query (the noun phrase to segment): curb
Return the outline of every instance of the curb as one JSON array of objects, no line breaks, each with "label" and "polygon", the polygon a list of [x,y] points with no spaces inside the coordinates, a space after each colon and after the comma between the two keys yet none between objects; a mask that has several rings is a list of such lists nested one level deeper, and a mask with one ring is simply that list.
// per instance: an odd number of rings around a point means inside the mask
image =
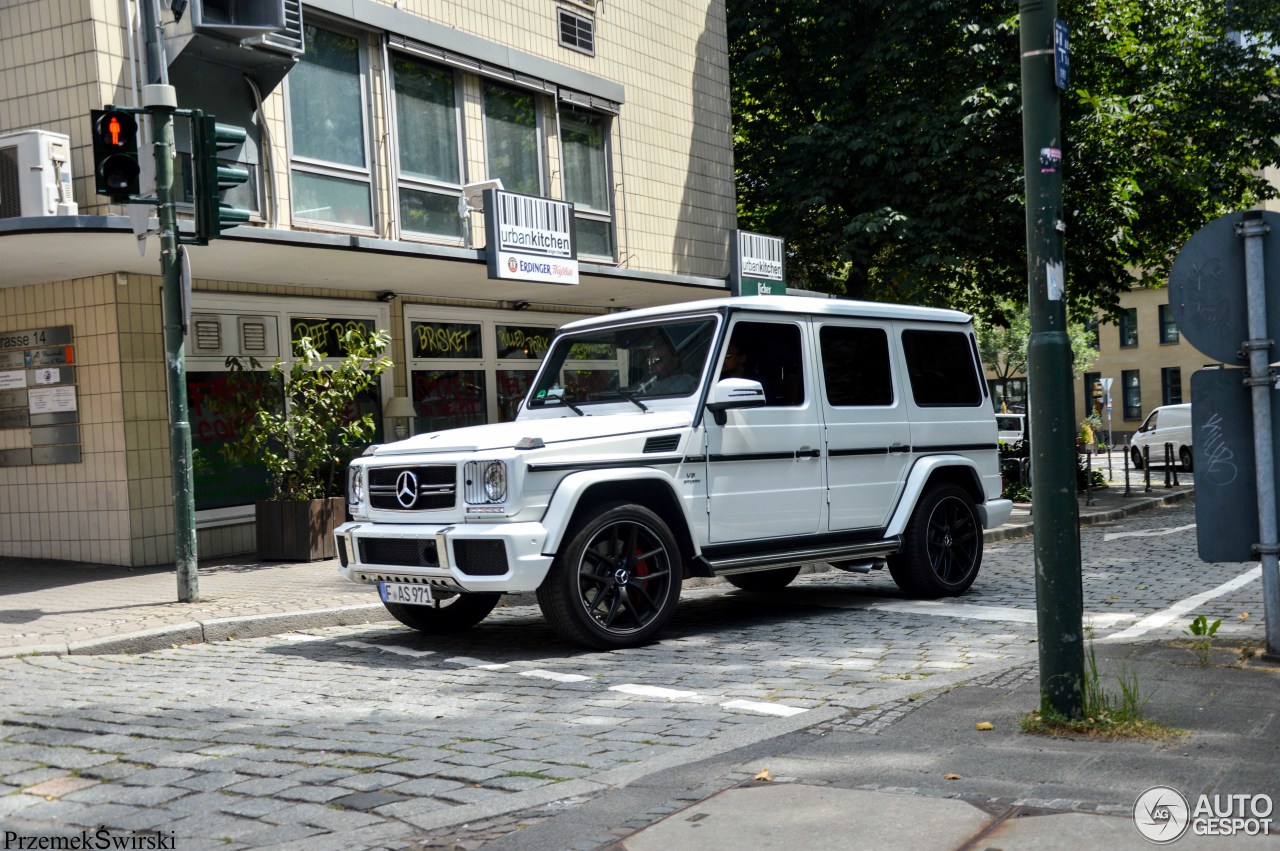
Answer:
[{"label": "curb", "polygon": [[145,653],[179,645],[262,637],[301,629],[365,624],[392,620],[381,603],[376,603],[292,612],[217,618],[169,625],[110,636],[70,642],[0,648],[0,659],[36,655],[100,655]]},{"label": "curb", "polygon": [[[1127,505],[1106,511],[1097,511],[1085,513],[1086,506],[1082,506],[1078,522],[1081,527],[1118,520],[1136,513],[1153,508],[1168,506],[1184,500],[1194,491],[1193,487],[1188,489],[1160,496],[1131,496],[1135,501]],[[985,531],[983,536],[984,544],[1033,535],[1034,523],[1029,520],[1016,523],[1007,523],[995,529]]]}]

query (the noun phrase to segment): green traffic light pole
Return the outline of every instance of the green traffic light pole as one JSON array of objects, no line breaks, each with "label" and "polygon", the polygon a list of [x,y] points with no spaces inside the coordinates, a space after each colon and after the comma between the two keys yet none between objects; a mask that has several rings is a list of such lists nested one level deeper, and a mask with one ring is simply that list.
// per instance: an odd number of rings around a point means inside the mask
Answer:
[{"label": "green traffic light pole", "polygon": [[168,388],[175,545],[175,562],[179,603],[199,600],[191,439],[186,388],[185,363],[184,313],[179,256],[179,234],[173,189],[174,138],[173,123],[176,107],[176,94],[172,85],[145,85],[144,105],[152,120],[163,292],[163,317]]},{"label": "green traffic light pole", "polygon": [[1028,349],[1028,375],[1031,402],[1033,520],[1041,699],[1041,710],[1074,719],[1083,715],[1083,610],[1076,484],[1074,409],[1071,376],[1072,354],[1065,323],[1061,135],[1054,61],[1054,30],[1057,0],[1021,0],[1020,27],[1029,302],[1032,333]]}]

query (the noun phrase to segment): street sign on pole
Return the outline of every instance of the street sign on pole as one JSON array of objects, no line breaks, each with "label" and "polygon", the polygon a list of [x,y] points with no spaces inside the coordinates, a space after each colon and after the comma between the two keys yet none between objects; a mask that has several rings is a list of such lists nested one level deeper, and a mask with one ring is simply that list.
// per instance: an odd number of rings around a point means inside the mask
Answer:
[{"label": "street sign on pole", "polygon": [[1067,24],[1061,20],[1054,20],[1054,63],[1055,83],[1058,89],[1064,91],[1068,89],[1069,83],[1070,52],[1069,47],[1069,30]]},{"label": "street sign on pole", "polygon": [[[1275,489],[1277,449],[1273,430],[1276,414],[1275,379],[1269,365],[1276,359],[1270,334],[1280,330],[1280,300],[1273,296],[1280,288],[1280,214],[1253,210],[1225,215],[1203,227],[1188,242],[1175,261],[1170,278],[1170,301],[1180,332],[1199,350],[1226,363],[1246,362],[1247,370],[1205,370],[1193,376],[1193,462],[1197,475],[1197,533],[1202,559],[1237,560],[1261,559],[1267,648],[1262,658],[1280,662],[1280,527]],[[1257,521],[1250,529],[1245,518],[1228,519],[1231,513],[1248,514]],[[1240,510],[1253,504],[1252,513]]]}]

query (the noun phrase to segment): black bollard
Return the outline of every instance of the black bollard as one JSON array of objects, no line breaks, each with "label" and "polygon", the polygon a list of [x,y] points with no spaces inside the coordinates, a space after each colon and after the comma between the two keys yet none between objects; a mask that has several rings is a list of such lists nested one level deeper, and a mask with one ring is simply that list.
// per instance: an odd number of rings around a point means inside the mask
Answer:
[{"label": "black bollard", "polygon": [[1145,482],[1144,493],[1148,493],[1152,492],[1150,469],[1150,445],[1143,447],[1142,452],[1144,463],[1144,480]]}]

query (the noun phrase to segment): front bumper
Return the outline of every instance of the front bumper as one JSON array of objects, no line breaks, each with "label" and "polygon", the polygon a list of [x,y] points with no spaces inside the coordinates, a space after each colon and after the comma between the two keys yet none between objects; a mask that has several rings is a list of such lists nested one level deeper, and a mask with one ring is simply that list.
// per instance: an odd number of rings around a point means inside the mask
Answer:
[{"label": "front bumper", "polygon": [[350,581],[369,584],[385,581],[424,584],[459,592],[529,592],[538,589],[550,568],[553,557],[541,553],[548,533],[540,523],[467,524],[451,525],[415,524],[380,524],[364,521],[344,523],[335,530],[341,575]]}]

